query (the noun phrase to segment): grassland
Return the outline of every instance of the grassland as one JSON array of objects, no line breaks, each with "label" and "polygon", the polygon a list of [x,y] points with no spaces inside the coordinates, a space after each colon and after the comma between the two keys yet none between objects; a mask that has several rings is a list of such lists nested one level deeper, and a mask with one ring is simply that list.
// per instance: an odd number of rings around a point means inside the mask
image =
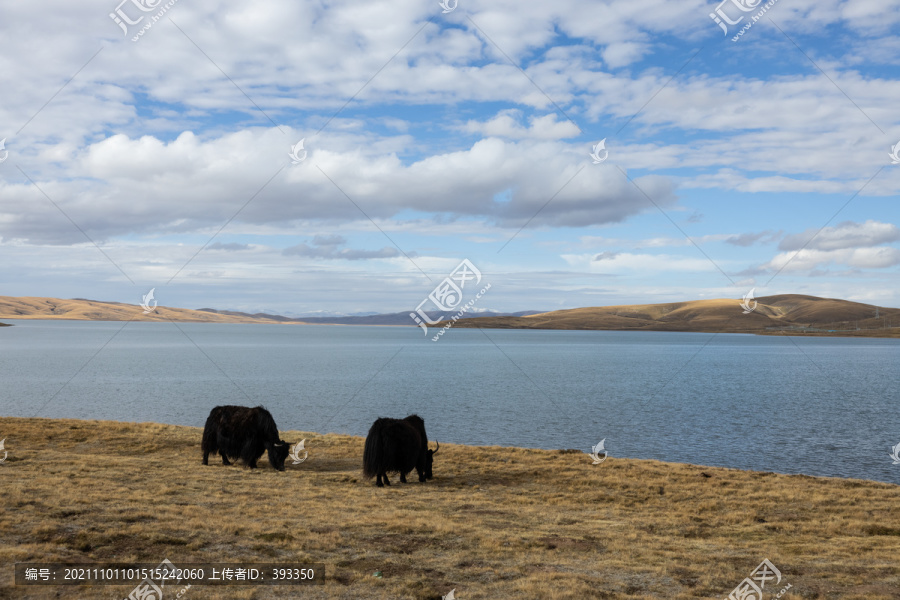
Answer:
[{"label": "grassland", "polygon": [[459,600],[510,598],[546,599],[625,598],[723,598],[766,557],[780,569],[791,590],[781,598],[884,599],[900,597],[900,486],[866,481],[818,478],[614,458],[594,467],[583,452],[441,445],[433,481],[379,488],[360,477],[361,437],[283,431],[288,442],[307,438],[310,460],[276,473],[264,458],[256,472],[242,466],[200,465],[200,429],[148,423],[0,418],[0,438],[6,437],[7,461],[0,465],[0,598],[123,598],[132,587],[13,587],[13,563],[42,561],[221,562],[324,563],[327,568],[327,583],[318,587],[191,587],[184,600],[212,598],[261,599],[439,599],[455,587]]}]

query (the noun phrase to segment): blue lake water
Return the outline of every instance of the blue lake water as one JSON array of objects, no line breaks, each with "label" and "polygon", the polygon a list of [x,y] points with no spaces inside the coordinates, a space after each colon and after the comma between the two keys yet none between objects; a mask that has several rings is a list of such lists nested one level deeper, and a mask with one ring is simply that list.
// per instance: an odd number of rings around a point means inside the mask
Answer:
[{"label": "blue lake water", "polygon": [[611,457],[630,457],[790,473],[861,478],[900,483],[900,465],[891,465],[890,448],[900,442],[900,341],[879,339],[798,338],[724,334],[451,329],[436,343],[414,327],[388,327],[50,321],[22,321],[0,331],[1,415],[140,421],[202,426],[210,409],[217,404],[266,405],[281,428],[364,435],[374,418],[419,413],[425,420],[430,439],[455,443],[587,450],[604,437]]}]

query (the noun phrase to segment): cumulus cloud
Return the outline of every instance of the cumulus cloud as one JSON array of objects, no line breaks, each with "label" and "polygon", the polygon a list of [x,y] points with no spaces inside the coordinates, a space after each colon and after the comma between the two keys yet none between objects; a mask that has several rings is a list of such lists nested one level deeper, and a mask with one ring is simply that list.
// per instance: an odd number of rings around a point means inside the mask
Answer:
[{"label": "cumulus cloud", "polygon": [[626,66],[638,60],[649,51],[649,45],[630,42],[611,43],[601,52],[604,60],[610,67],[615,68]]},{"label": "cumulus cloud", "polygon": [[798,250],[805,247],[810,250],[822,250],[827,251],[877,246],[889,243],[900,241],[900,229],[894,224],[868,220],[863,223],[848,221],[843,222],[833,227],[826,227],[822,229],[809,229],[801,233],[786,236],[779,245],[779,249],[787,251]]},{"label": "cumulus cloud", "polygon": [[748,270],[748,274],[758,274],[766,271],[807,272],[811,275],[820,277],[824,274],[835,274],[826,270],[827,266],[835,265],[857,269],[886,269],[900,264],[900,249],[887,245],[900,241],[900,229],[891,223],[868,220],[862,223],[846,221],[834,226],[821,229],[809,229],[803,232],[786,236],[779,245],[780,253],[764,264]]},{"label": "cumulus cloud", "polygon": [[[337,224],[363,218],[392,218],[408,210],[455,218],[478,217],[504,228],[553,226],[573,227],[620,222],[653,206],[614,166],[591,165],[583,148],[556,141],[505,141],[495,138],[480,140],[468,148],[427,157],[407,164],[373,143],[368,135],[347,133],[320,146],[308,142],[309,157],[300,165],[290,165],[288,140],[300,137],[301,133],[270,128],[239,131],[204,140],[188,131],[168,143],[147,135],[135,140],[118,134],[91,144],[80,161],[70,166],[71,173],[88,173],[91,179],[71,181],[55,176],[35,177],[43,193],[30,183],[0,182],[0,234],[5,238],[64,244],[84,241],[82,234],[45,198],[45,192],[65,214],[95,241],[132,233],[189,232],[233,221],[261,225],[310,218]],[[664,176],[647,175],[634,180],[661,207],[675,204],[674,185]],[[497,195],[509,192],[509,201],[496,200]]]},{"label": "cumulus cloud", "polygon": [[521,124],[522,112],[512,108],[511,110],[503,111],[493,118],[485,122],[470,120],[462,129],[469,133],[478,133],[486,136],[501,137],[511,139],[521,139],[525,138],[547,140],[553,140],[569,138],[577,136],[581,133],[578,127],[573,122],[566,120],[559,120],[555,114],[549,114],[538,117],[531,116],[527,127]]},{"label": "cumulus cloud", "polygon": [[877,248],[867,248],[845,249],[827,251],[811,249],[804,249],[796,253],[788,252],[778,254],[768,263],[764,265],[763,269],[794,271],[804,271],[823,267],[831,264],[844,265],[859,269],[881,269],[895,266],[900,264],[900,249],[889,247],[879,247]]},{"label": "cumulus cloud", "polygon": [[[623,170],[670,215],[681,197],[691,199],[693,215],[681,218],[694,241],[734,255],[746,251],[758,266],[771,258],[760,247],[781,240],[777,218],[755,213],[746,233],[723,233],[721,207],[732,201],[776,203],[767,193],[897,195],[900,169],[883,168],[900,122],[895,106],[900,84],[888,67],[897,46],[898,0],[798,0],[777,6],[779,25],[794,33],[831,31],[839,45],[811,35],[801,45],[829,77],[818,72],[773,28],[753,28],[759,44],[731,44],[724,55],[705,42],[722,34],[708,18],[709,0],[522,3],[518,0],[476,3],[437,19],[437,4],[406,0],[239,3],[177,3],[163,20],[135,44],[110,20],[107,0],[7,4],[0,29],[8,57],[0,74],[4,98],[0,111],[9,157],[0,167],[0,239],[6,251],[36,257],[29,270],[3,271],[3,280],[59,280],[61,255],[98,258],[79,278],[87,282],[110,265],[89,241],[97,242],[116,262],[149,278],[176,271],[211,235],[223,232],[183,273],[208,282],[259,280],[296,273],[318,260],[327,261],[328,272],[361,270],[355,260],[374,259],[365,268],[412,267],[392,246],[368,237],[374,222],[410,251],[419,249],[424,270],[472,248],[433,240],[504,240],[527,224],[515,243],[542,238],[530,248],[578,248],[570,258],[580,273],[652,273],[655,288],[664,264],[681,273],[710,267],[702,256],[654,255],[639,249],[691,246],[672,229],[647,227],[654,208],[622,174]],[[892,264],[897,228],[867,222],[824,232],[790,266],[839,264],[837,272]],[[590,246],[571,241],[590,227],[605,227],[622,243]],[[587,155],[592,144],[605,137],[611,156],[605,164],[592,165]],[[309,154],[303,164],[291,165],[287,151],[303,137]],[[812,230],[784,239],[782,252],[792,253],[816,233]],[[558,252],[528,255],[549,271],[561,266]],[[348,274],[339,281],[349,289],[361,284]],[[346,233],[347,239],[312,234],[332,230]],[[298,241],[285,253],[282,235]],[[704,188],[723,203],[705,202]]]}]

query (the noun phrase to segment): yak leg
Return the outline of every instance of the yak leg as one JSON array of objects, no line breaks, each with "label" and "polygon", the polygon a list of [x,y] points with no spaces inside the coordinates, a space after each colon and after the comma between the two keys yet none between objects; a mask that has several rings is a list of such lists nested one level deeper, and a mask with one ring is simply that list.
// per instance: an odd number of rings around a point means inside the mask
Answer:
[{"label": "yak leg", "polygon": [[406,474],[401,472],[400,477],[400,482],[403,483],[407,483]]},{"label": "yak leg", "polygon": [[217,445],[218,451],[222,458],[223,465],[228,466],[231,464],[228,459],[226,455],[226,449],[229,447],[230,441],[227,437],[223,435],[221,431],[217,434]]},{"label": "yak leg", "polygon": [[390,482],[386,473],[378,473],[377,478],[376,485],[379,487],[383,487],[384,485],[391,486]]},{"label": "yak leg", "polygon": [[418,478],[419,482],[424,483],[426,480],[426,478],[423,471],[418,469],[416,469],[418,476]]},{"label": "yak leg", "polygon": [[205,452],[203,453],[203,457],[202,464],[204,465],[208,465],[208,460],[209,452]]}]

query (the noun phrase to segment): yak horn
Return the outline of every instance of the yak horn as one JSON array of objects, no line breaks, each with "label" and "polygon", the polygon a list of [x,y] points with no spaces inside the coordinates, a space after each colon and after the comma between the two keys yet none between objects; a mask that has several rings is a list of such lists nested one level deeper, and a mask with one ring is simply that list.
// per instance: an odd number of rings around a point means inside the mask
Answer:
[{"label": "yak horn", "polygon": [[436,447],[434,451],[433,450],[433,455],[435,455],[438,453],[439,447],[439,442],[435,441],[436,445]]}]

